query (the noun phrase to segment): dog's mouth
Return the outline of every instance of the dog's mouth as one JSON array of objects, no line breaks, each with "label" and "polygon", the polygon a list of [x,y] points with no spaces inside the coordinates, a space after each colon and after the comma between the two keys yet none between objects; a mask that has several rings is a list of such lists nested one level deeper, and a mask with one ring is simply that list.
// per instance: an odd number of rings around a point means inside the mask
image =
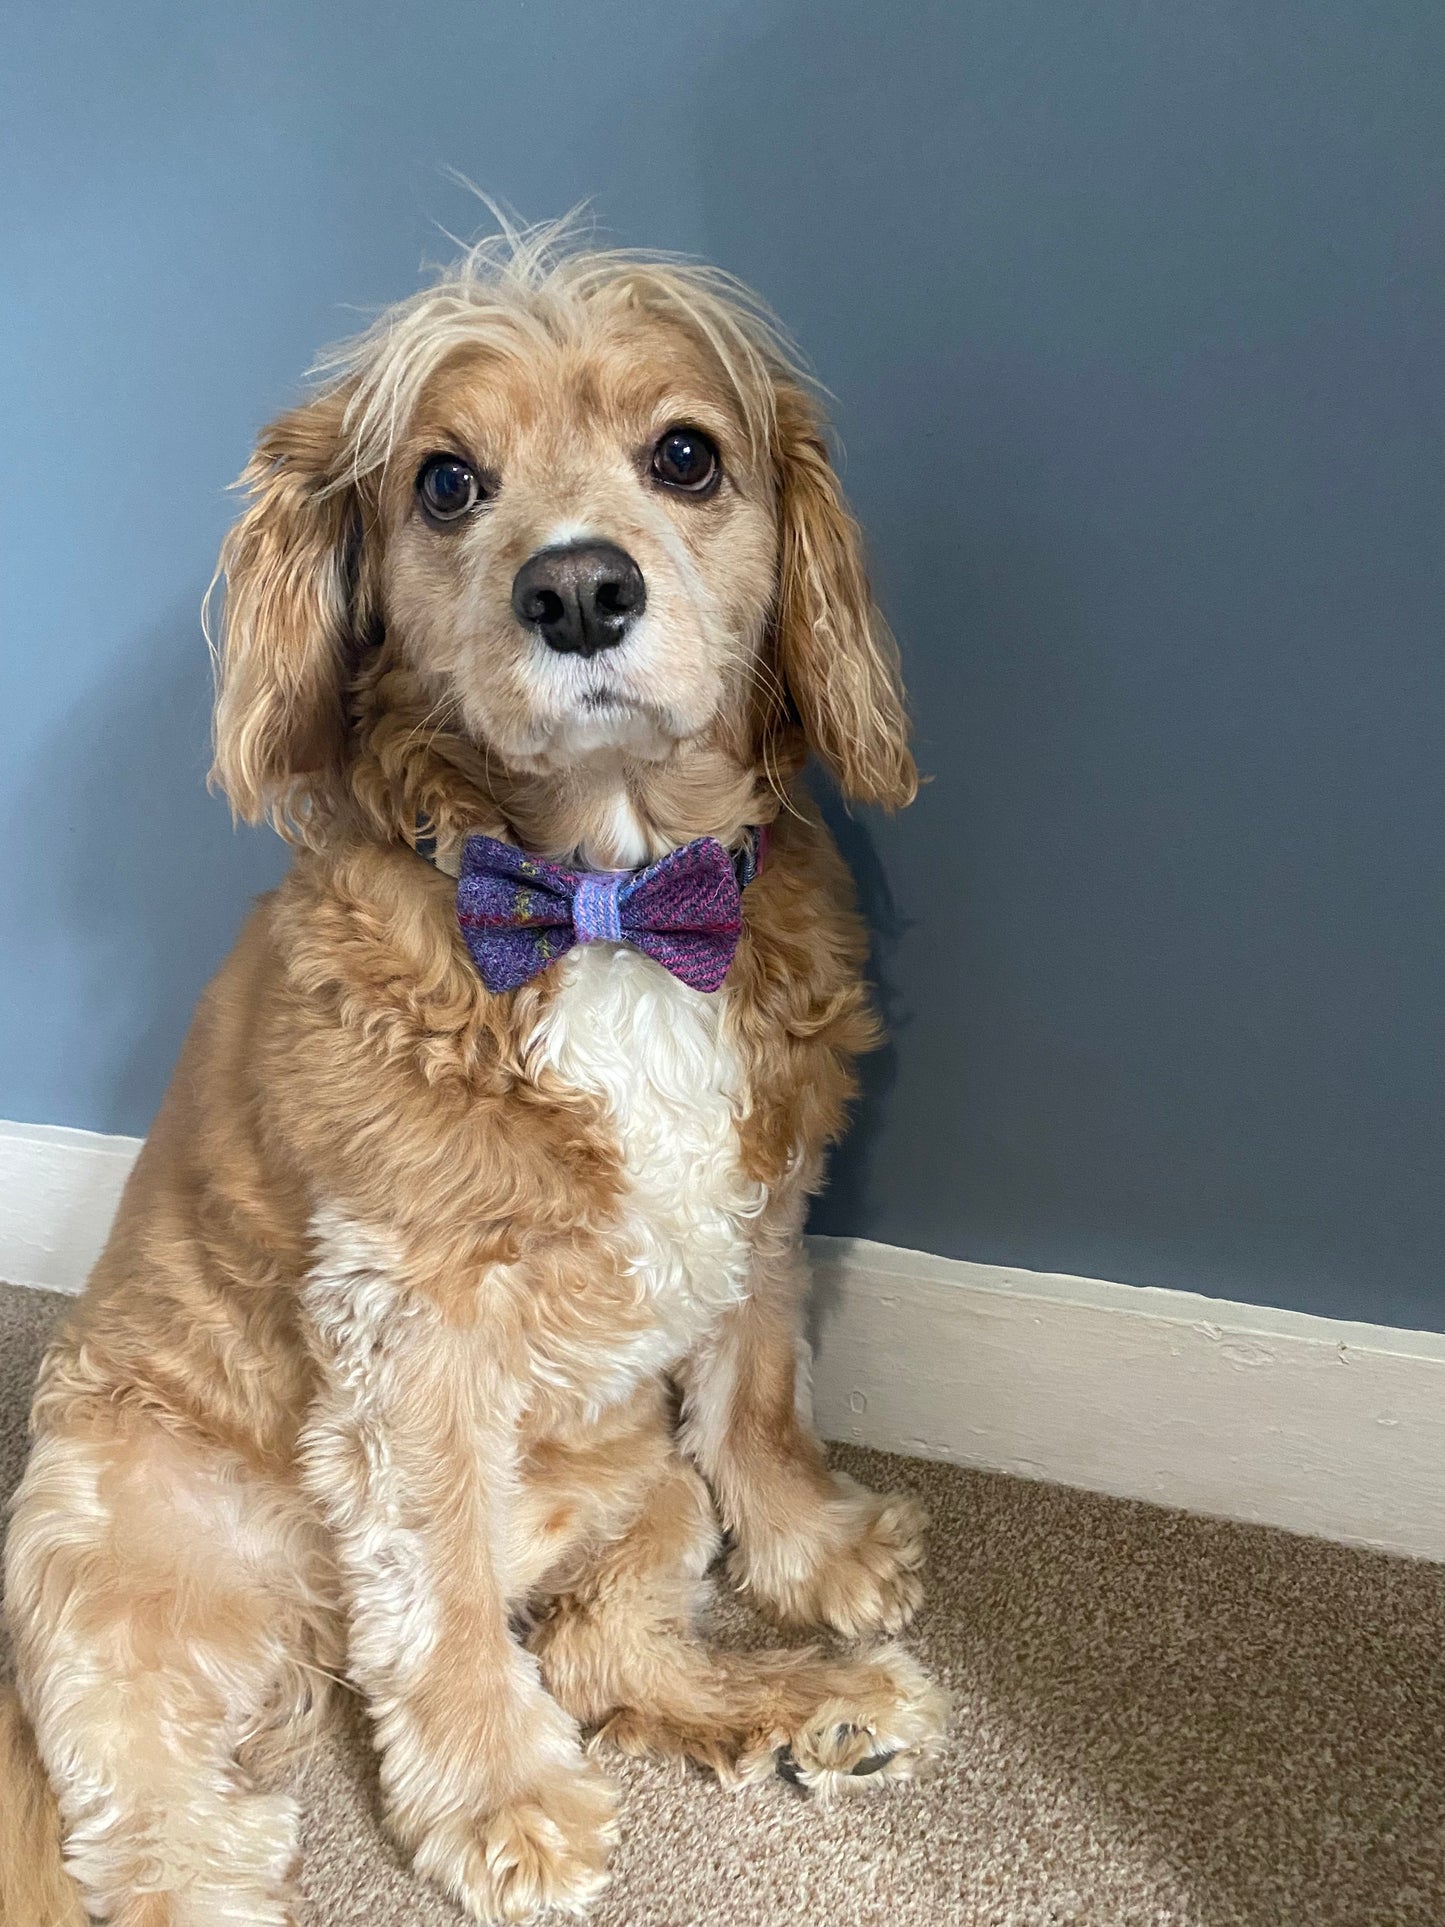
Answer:
[{"label": "dog's mouth", "polygon": [[516,745],[523,762],[546,774],[580,757],[621,754],[652,762],[668,756],[681,736],[675,720],[666,709],[605,682],[574,692],[566,705],[535,726],[527,743]]},{"label": "dog's mouth", "polygon": [[626,677],[595,673],[571,692],[570,699],[559,706],[561,728],[587,735],[603,735],[614,731],[625,737],[675,735],[675,717],[667,704],[656,699],[656,695],[643,693],[628,686]]},{"label": "dog's mouth", "polygon": [[659,715],[659,706],[645,693],[635,689],[626,664],[569,657],[559,662],[555,658],[545,661],[545,673],[536,692],[541,710],[568,721],[610,718],[622,719],[639,715]]},{"label": "dog's mouth", "polygon": [[503,748],[512,759],[543,774],[556,771],[575,759],[619,755],[651,762],[666,760],[680,743],[695,735],[706,720],[693,715],[690,702],[671,700],[666,677],[650,676],[625,647],[611,652],[610,658],[585,658],[578,656],[534,656],[528,665],[527,690],[531,715],[517,738]]}]

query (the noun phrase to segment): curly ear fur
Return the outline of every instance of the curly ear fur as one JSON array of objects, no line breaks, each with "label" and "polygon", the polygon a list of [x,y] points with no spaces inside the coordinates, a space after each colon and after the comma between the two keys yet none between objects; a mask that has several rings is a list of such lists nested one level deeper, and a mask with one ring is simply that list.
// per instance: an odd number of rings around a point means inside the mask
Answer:
[{"label": "curly ear fur", "polygon": [[784,384],[777,393],[777,457],[780,493],[781,546],[777,628],[781,672],[808,740],[850,798],[896,809],[910,803],[919,781],[910,751],[896,643],[872,597],[863,560],[861,534],[829,459],[822,415],[806,392]]},{"label": "curly ear fur", "polygon": [[223,638],[218,651],[213,780],[224,790],[237,814],[252,823],[268,817],[292,841],[307,841],[307,828],[333,807],[345,749],[344,688],[355,630],[353,573],[360,512],[355,490],[336,481],[345,398],[334,392],[285,414],[264,431],[240,481],[250,503],[224,542],[217,576],[225,579]]}]

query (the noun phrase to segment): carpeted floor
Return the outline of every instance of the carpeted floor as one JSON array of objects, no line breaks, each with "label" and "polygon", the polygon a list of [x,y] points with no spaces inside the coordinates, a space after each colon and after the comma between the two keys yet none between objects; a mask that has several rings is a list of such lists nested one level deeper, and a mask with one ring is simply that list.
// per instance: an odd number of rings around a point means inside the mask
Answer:
[{"label": "carpeted floor", "polygon": [[[781,1782],[731,1797],[700,1776],[626,1766],[625,1840],[595,1927],[1086,1927],[1445,1927],[1445,1570],[1039,1485],[843,1450],[838,1461],[872,1483],[908,1487],[923,1496],[933,1516],[932,1587],[913,1644],[956,1696],[952,1741],[943,1771],[929,1783],[819,1809]],[[373,1823],[370,1758],[356,1718],[309,1765],[305,1786],[305,1927],[454,1927],[460,1916],[401,1867]],[[65,1300],[0,1287],[0,1486],[7,1494],[21,1468],[23,1409],[40,1352]],[[737,1637],[750,1629],[731,1604],[724,1615]]]}]

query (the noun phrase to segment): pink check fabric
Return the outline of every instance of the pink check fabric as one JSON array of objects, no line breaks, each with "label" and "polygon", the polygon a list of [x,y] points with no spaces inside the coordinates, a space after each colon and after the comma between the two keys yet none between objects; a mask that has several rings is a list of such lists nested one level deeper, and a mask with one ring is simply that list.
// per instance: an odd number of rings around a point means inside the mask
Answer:
[{"label": "pink check fabric", "polygon": [[721,987],[741,933],[741,891],[756,873],[761,853],[761,832],[752,831],[736,860],[715,838],[700,838],[641,870],[605,873],[583,872],[529,857],[517,847],[486,836],[472,835],[463,843],[456,912],[466,944],[487,987],[496,993],[516,989],[579,943],[622,942],[639,949],[694,989],[710,993]]}]

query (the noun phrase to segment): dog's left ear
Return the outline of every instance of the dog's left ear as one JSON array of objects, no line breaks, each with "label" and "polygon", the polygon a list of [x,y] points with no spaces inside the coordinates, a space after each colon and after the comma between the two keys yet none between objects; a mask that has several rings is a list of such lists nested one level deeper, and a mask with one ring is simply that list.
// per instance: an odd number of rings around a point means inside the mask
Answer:
[{"label": "dog's left ear", "polygon": [[213,779],[225,791],[238,815],[253,822],[269,817],[281,834],[298,841],[335,800],[346,752],[345,686],[355,646],[360,507],[355,488],[339,471],[346,395],[332,391],[285,414],[264,430],[241,480],[250,503],[224,541],[218,574],[225,578],[224,632],[218,656]]},{"label": "dog's left ear", "polygon": [[830,461],[821,411],[801,388],[783,383],[776,394],[776,460],[780,507],[780,558],[776,626],[781,672],[810,746],[829,768],[846,796],[892,809],[911,803],[919,782],[910,750],[896,642],[872,598],[863,558],[861,534]]}]

